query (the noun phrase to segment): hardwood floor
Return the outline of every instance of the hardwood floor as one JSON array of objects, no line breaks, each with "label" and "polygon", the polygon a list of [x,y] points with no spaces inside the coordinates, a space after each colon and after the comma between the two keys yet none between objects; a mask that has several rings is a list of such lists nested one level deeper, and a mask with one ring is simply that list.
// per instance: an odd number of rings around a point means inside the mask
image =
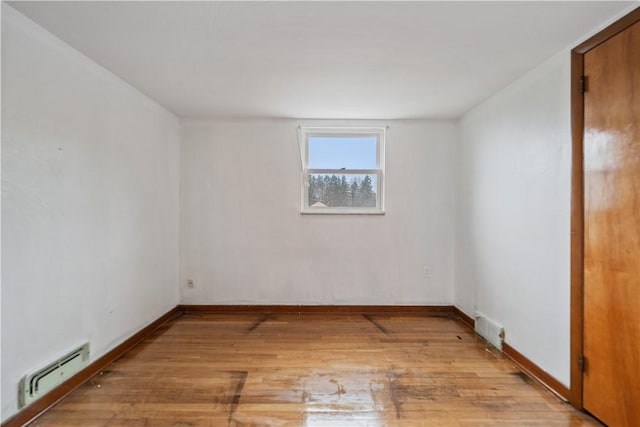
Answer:
[{"label": "hardwood floor", "polygon": [[486,345],[469,329],[453,318],[405,314],[219,314],[196,313],[184,315],[168,324],[34,422],[33,426],[244,426],[457,426],[600,426],[593,419],[574,410],[516,369],[508,359]]}]

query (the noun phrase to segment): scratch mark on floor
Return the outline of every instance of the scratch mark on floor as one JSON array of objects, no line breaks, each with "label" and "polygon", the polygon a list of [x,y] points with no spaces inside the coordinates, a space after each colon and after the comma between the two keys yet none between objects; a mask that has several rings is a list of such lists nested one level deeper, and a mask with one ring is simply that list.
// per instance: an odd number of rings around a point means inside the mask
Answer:
[{"label": "scratch mark on floor", "polygon": [[380,331],[386,335],[389,335],[390,331],[376,321],[369,315],[365,314],[362,315],[362,316],[371,323]]},{"label": "scratch mark on floor", "polygon": [[337,395],[339,396],[343,394],[346,394],[346,390],[344,389],[343,385],[336,381],[336,380],[332,380],[329,382],[335,383],[337,386],[337,391],[331,394],[333,395]]},{"label": "scratch mark on floor", "polygon": [[256,329],[263,323],[271,318],[272,316],[268,314],[263,314],[252,324],[247,328],[246,332],[247,334],[252,332]]},{"label": "scratch mark on floor", "polygon": [[415,344],[428,345],[428,341],[424,339],[402,339],[388,338],[385,338],[377,340],[382,343],[403,344]]},{"label": "scratch mark on floor", "polygon": [[235,413],[239,404],[240,399],[242,392],[248,373],[247,371],[232,371],[231,373],[236,381],[236,386],[230,400],[230,408],[228,420],[228,425],[231,426],[232,420]]},{"label": "scratch mark on floor", "polygon": [[530,383],[531,381],[530,377],[526,374],[522,372],[518,371],[519,372],[514,372],[510,373],[512,376],[517,377],[524,381],[526,383]]},{"label": "scratch mark on floor", "polygon": [[388,383],[390,398],[394,406],[396,414],[396,418],[399,419],[401,418],[401,403],[397,395],[397,385],[396,383],[398,376],[395,372],[387,372],[386,375]]}]

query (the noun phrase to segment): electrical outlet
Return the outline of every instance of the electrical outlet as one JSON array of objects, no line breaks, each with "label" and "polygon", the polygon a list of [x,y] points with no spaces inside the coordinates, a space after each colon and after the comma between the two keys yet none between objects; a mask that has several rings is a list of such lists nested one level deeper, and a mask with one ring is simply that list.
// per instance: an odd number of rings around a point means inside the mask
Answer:
[{"label": "electrical outlet", "polygon": [[428,266],[424,266],[423,271],[423,272],[425,278],[430,279],[432,276],[432,271],[431,267]]},{"label": "electrical outlet", "polygon": [[192,279],[188,279],[187,283],[187,287],[192,288],[196,287],[195,286],[194,280]]}]

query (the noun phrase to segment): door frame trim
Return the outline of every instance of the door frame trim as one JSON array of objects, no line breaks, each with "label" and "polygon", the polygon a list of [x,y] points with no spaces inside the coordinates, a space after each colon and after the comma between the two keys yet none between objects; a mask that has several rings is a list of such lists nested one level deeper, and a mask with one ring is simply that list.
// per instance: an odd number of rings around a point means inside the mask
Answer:
[{"label": "door frame trim", "polygon": [[571,50],[571,124],[572,146],[571,195],[571,205],[570,282],[570,386],[569,401],[576,408],[583,409],[583,373],[580,368],[579,358],[583,351],[584,305],[584,182],[583,155],[584,109],[584,97],[580,89],[580,81],[584,71],[584,55],[588,52],[634,24],[640,21],[640,6]]}]

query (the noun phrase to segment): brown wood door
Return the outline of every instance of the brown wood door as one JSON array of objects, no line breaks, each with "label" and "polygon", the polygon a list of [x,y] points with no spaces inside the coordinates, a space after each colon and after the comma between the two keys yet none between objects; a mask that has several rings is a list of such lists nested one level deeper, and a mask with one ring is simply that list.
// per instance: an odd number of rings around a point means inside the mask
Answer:
[{"label": "brown wood door", "polygon": [[585,368],[583,376],[583,407],[611,427],[624,426],[640,426],[640,21],[584,54],[584,71],[587,83],[584,101],[584,211],[584,317],[583,348],[585,359]]}]

